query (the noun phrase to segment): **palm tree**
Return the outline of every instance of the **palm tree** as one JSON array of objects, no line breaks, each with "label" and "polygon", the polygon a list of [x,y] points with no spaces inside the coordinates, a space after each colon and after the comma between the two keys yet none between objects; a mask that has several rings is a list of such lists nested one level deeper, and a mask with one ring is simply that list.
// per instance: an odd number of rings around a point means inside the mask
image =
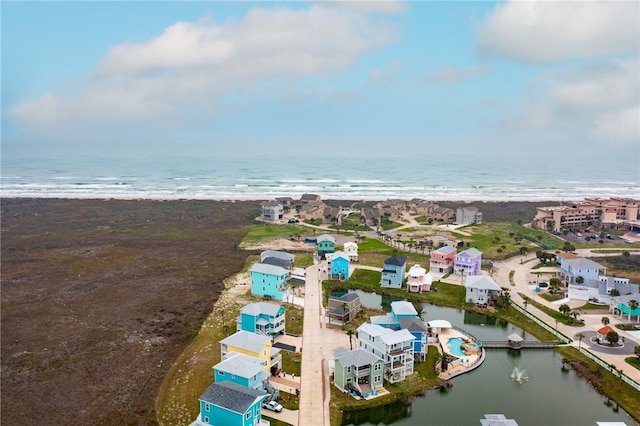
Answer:
[{"label": "palm tree", "polygon": [[348,329],[346,333],[349,336],[350,350],[353,350],[353,343],[352,338],[355,334],[354,330],[352,329]]},{"label": "palm tree", "polygon": [[640,358],[640,345],[636,345],[634,348],[634,351],[635,357],[636,355],[639,360]]},{"label": "palm tree", "polygon": [[605,316],[601,318],[601,321],[604,326],[607,326],[610,322],[609,318]]},{"label": "palm tree", "polygon": [[570,313],[571,318],[572,316],[573,321],[577,322],[580,315],[580,311],[578,310],[572,310]]},{"label": "palm tree", "polygon": [[583,284],[584,282],[584,277],[580,276],[577,276],[575,280],[577,284]]},{"label": "palm tree", "polygon": [[[631,317],[631,313],[637,309],[639,305],[638,301],[635,300],[635,299],[631,299],[633,300],[630,300],[628,306],[629,304],[630,311],[629,316],[629,320]],[[637,317],[640,317],[640,315],[637,315]]]},{"label": "palm tree", "polygon": [[581,349],[581,342],[582,340],[585,336],[585,334],[581,332],[576,335],[577,339],[578,337],[579,343],[579,349]]},{"label": "palm tree", "polygon": [[530,300],[530,299],[527,295],[523,296],[523,301],[525,309],[526,312],[527,310],[528,304]]},{"label": "palm tree", "polygon": [[559,308],[559,311],[565,315],[566,315],[570,312],[571,308],[566,304],[561,304]]}]

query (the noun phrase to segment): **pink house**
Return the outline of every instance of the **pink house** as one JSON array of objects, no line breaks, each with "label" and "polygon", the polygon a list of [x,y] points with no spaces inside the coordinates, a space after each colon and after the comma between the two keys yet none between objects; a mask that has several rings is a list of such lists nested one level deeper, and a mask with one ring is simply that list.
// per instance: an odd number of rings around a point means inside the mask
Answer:
[{"label": "pink house", "polygon": [[446,246],[431,252],[430,271],[432,274],[440,276],[451,273],[453,269],[457,248]]}]

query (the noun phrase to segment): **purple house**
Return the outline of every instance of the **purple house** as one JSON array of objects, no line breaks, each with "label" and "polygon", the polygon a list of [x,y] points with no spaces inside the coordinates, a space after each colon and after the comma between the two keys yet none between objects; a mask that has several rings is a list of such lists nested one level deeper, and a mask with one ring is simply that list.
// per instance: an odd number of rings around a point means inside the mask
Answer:
[{"label": "purple house", "polygon": [[480,275],[481,271],[482,253],[475,248],[471,248],[456,254],[454,262],[454,272],[455,274],[467,276]]}]

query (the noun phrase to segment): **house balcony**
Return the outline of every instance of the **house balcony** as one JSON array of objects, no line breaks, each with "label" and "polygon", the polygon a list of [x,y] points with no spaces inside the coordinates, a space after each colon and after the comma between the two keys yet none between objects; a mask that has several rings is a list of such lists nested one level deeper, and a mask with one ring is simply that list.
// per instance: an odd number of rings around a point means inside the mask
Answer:
[{"label": "house balcony", "polygon": [[278,354],[274,355],[270,358],[270,367],[281,365],[282,361],[282,356],[279,352]]},{"label": "house balcony", "polygon": [[365,366],[367,367],[362,367],[357,369],[354,371],[354,375],[357,377],[367,376],[369,375],[371,371],[371,367],[369,366]]},{"label": "house balcony", "polygon": [[395,356],[400,355],[407,352],[411,350],[412,346],[410,343],[409,345],[403,346],[399,348],[393,348],[388,351],[388,354],[391,356]]}]

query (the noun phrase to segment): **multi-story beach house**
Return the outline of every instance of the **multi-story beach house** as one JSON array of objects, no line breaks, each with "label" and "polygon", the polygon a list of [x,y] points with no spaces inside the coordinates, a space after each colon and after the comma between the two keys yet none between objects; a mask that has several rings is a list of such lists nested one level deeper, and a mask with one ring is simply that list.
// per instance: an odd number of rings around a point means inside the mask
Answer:
[{"label": "multi-story beach house", "polygon": [[265,360],[240,353],[231,352],[224,360],[213,366],[214,374],[214,381],[218,383],[228,381],[238,384],[242,386],[262,391],[265,390],[265,383],[268,379],[265,375],[264,368],[267,363]]},{"label": "multi-story beach house", "polygon": [[532,225],[534,228],[557,232],[567,229],[573,229],[587,227],[598,223],[603,225],[628,224],[631,228],[640,219],[639,214],[640,200],[628,198],[613,198],[607,199],[587,198],[581,202],[573,202],[562,206],[538,207],[536,214],[532,221]]},{"label": "multi-story beach house", "polygon": [[335,239],[332,235],[324,234],[317,237],[317,251],[320,256],[324,258],[326,254],[335,252]]},{"label": "multi-story beach house", "polygon": [[431,215],[435,221],[442,222],[452,222],[455,218],[456,212],[450,208],[440,207],[436,207],[433,211]]},{"label": "multi-story beach house", "polygon": [[632,317],[636,316],[636,322],[640,322],[640,294],[637,290],[635,293],[612,297],[609,304],[609,312],[623,319],[623,315],[627,315],[627,321],[632,322]]},{"label": "multi-story beach house", "polygon": [[475,248],[470,248],[468,249],[456,254],[454,260],[454,265],[453,270],[455,274],[464,276],[479,275],[481,272],[482,256],[482,252],[481,252]]},{"label": "multi-story beach house", "polygon": [[589,259],[583,258],[577,258],[575,259],[567,259],[563,260],[560,269],[560,279],[567,286],[576,284],[581,285],[585,284],[588,280],[598,280],[600,276],[606,276],[606,268],[602,265]]},{"label": "multi-story beach house", "polygon": [[285,308],[277,304],[265,302],[258,302],[246,305],[241,309],[240,314],[237,318],[237,332],[242,330],[271,337],[279,334],[286,333]]},{"label": "multi-story beach house", "polygon": [[339,251],[334,253],[328,253],[326,257],[328,264],[329,278],[333,280],[349,280],[349,268],[350,262],[348,257],[343,251]]},{"label": "multi-story beach house", "polygon": [[261,404],[269,396],[265,392],[246,387],[227,381],[219,383],[215,382],[211,384],[199,398],[200,406],[200,412],[196,421],[191,424],[191,426],[199,426],[210,425],[217,426],[221,425],[230,426],[268,426],[269,422],[263,421],[261,415]]},{"label": "multi-story beach house", "polygon": [[455,257],[457,253],[457,249],[455,247],[445,246],[431,252],[430,271],[434,276],[441,277],[444,275],[449,274],[453,271],[453,266],[455,261]]},{"label": "multi-story beach house", "polygon": [[330,296],[328,300],[328,318],[337,320],[344,324],[357,316],[361,308],[360,298],[357,293],[346,293],[343,295],[338,297]]},{"label": "multi-story beach house", "polygon": [[433,279],[433,275],[427,273],[426,269],[417,264],[413,265],[407,273],[407,279],[406,277],[407,286],[407,290],[410,292],[415,292],[430,291]]},{"label": "multi-story beach house", "polygon": [[406,268],[406,257],[402,256],[395,256],[385,259],[381,276],[381,287],[401,288],[405,276]]},{"label": "multi-story beach house", "polygon": [[261,202],[261,219],[269,221],[277,221],[283,217],[283,207],[281,203],[274,201]]},{"label": "multi-story beach house", "polygon": [[260,259],[261,257],[261,263],[268,264],[280,267],[291,271],[294,265],[295,255],[283,251],[269,250],[261,252]]},{"label": "multi-story beach house", "polygon": [[357,262],[358,260],[358,244],[354,242],[345,242],[343,246],[343,252],[348,256],[349,260],[353,262]]},{"label": "multi-story beach house", "polygon": [[482,214],[477,207],[471,206],[457,208],[456,213],[456,218],[455,223],[459,225],[463,225],[480,224],[482,221]]},{"label": "multi-story beach house", "polygon": [[387,314],[379,316],[370,316],[371,323],[387,328],[397,329],[401,329],[399,321],[404,318],[417,318],[418,314],[412,303],[405,301],[395,301],[390,303],[391,312]]},{"label": "multi-story beach house", "polygon": [[272,340],[270,336],[260,335],[241,330],[226,338],[220,341],[221,354],[221,358],[224,359],[231,353],[235,352],[258,358],[267,363],[263,366],[266,376],[273,370],[280,370],[282,367],[282,358],[280,353],[280,349],[272,347]]},{"label": "multi-story beach house", "polygon": [[342,391],[352,388],[356,389],[362,395],[366,395],[382,387],[384,378],[384,362],[381,358],[370,352],[362,349],[347,350],[346,348],[339,348],[335,353],[334,385]]},{"label": "multi-story beach house", "polygon": [[414,337],[414,359],[418,362],[422,362],[426,360],[428,348],[428,328],[422,320],[418,317],[406,317],[398,319],[400,329],[407,329]]},{"label": "multi-story beach house", "polygon": [[640,290],[639,284],[632,284],[628,278],[600,275],[597,280],[593,279],[586,280],[581,284],[570,284],[568,287],[567,298],[574,300],[580,300],[591,301],[602,304],[609,304],[612,298],[611,293],[615,290],[620,295],[637,294]]},{"label": "multi-story beach house", "polygon": [[289,280],[291,272],[281,267],[262,263],[256,263],[250,268],[249,272],[251,280],[251,291],[254,296],[265,297],[280,301],[286,300],[290,293],[290,289]]},{"label": "multi-story beach house", "polygon": [[475,275],[467,278],[465,285],[466,291],[465,300],[469,303],[474,303],[480,305],[488,305],[493,306],[502,289],[500,287],[491,277],[482,275]]},{"label": "multi-story beach house", "polygon": [[393,383],[404,380],[413,373],[414,365],[414,347],[413,342],[415,338],[407,329],[395,330],[368,323],[363,323],[357,330],[358,334],[358,347],[377,356],[383,360],[385,365],[385,375],[389,382]]}]

